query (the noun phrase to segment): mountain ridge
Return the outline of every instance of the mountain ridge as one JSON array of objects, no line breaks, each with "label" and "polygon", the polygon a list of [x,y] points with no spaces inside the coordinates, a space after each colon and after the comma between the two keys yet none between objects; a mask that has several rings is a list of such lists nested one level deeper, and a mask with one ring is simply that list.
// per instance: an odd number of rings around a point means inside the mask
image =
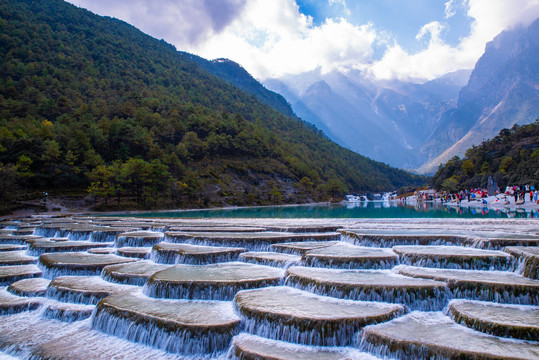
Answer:
[{"label": "mountain ridge", "polygon": [[539,114],[539,61],[536,57],[539,53],[539,19],[526,28],[517,28],[510,31],[504,31],[487,44],[485,52],[478,61],[467,85],[461,90],[456,109],[447,115],[445,122],[440,123],[442,128],[433,134],[438,140],[448,135],[448,148],[438,156],[418,169],[420,173],[428,173],[434,171],[438,165],[457,155],[462,155],[469,148],[495,136],[502,128],[510,128],[516,124],[521,125],[533,122]]},{"label": "mountain ridge", "polygon": [[[456,71],[421,84],[408,83],[400,81],[372,81],[360,71],[336,72],[325,74],[316,71],[263,81],[267,87],[278,92],[286,88],[285,96],[298,116],[326,131],[331,139],[359,153],[400,168],[413,169],[422,173],[433,173],[438,165],[456,155],[461,155],[471,146],[494,136],[503,128],[509,128],[514,124],[524,124],[532,122],[538,114],[539,104],[539,77],[537,73],[539,54],[539,19],[531,24],[504,31],[485,46],[485,52],[473,69]],[[328,92],[318,94],[314,91],[306,91],[311,85],[324,80],[331,87],[334,106],[329,102],[325,108],[320,108]]]},{"label": "mountain ridge", "polygon": [[229,83],[215,76],[164,41],[152,38],[130,25],[117,19],[101,17],[62,1],[9,0],[0,3],[0,160],[1,196],[15,196],[17,187],[36,192],[43,190],[87,189],[99,198],[136,199],[137,205],[145,207],[246,205],[316,201],[341,196],[345,188],[354,191],[374,191],[421,183],[424,179],[353,153],[331,142],[312,127],[296,118],[290,118]]}]

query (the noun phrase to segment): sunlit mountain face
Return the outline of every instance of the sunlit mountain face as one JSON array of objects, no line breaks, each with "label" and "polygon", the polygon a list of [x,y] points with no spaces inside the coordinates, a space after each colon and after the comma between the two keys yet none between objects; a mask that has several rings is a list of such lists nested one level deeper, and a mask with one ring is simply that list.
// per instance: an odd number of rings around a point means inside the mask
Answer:
[{"label": "sunlit mountain face", "polygon": [[[352,150],[395,166],[429,172],[436,163],[450,156],[461,154],[469,146],[495,135],[501,126],[534,121],[533,106],[537,96],[534,86],[504,82],[503,78],[528,79],[531,85],[534,81],[524,66],[519,76],[519,59],[538,53],[533,39],[518,49],[511,46],[522,36],[526,37],[526,30],[539,16],[539,4],[530,0],[507,1],[461,0],[436,1],[422,0],[399,2],[388,0],[377,1],[313,0],[226,0],[218,2],[177,1],[163,6],[154,6],[147,0],[110,2],[102,0],[70,0],[75,4],[102,15],[113,16],[132,24],[150,35],[170,42],[179,50],[195,54],[205,59],[227,59],[239,65],[248,75],[224,62],[212,67],[223,79],[250,89],[260,99],[262,90],[252,83],[249,74],[268,88],[282,95],[299,117],[315,125],[331,139]],[[490,94],[488,104],[480,100],[483,83],[479,78],[490,78],[497,95]],[[520,110],[503,110],[507,105],[500,105],[494,117],[487,114],[502,98],[511,99]],[[267,100],[281,111],[290,114],[289,108],[278,99]],[[469,133],[477,121],[484,121],[479,136]],[[503,32],[510,41],[492,40]],[[521,98],[528,102],[523,106],[517,105]]]}]

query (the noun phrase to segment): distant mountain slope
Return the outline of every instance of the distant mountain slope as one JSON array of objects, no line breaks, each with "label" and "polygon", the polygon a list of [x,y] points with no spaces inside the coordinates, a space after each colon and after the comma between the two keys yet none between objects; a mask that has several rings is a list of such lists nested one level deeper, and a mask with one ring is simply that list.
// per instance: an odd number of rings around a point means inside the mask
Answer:
[{"label": "distant mountain slope", "polygon": [[397,82],[376,83],[370,80],[360,72],[336,72],[324,74],[315,71],[283,78],[264,80],[265,85],[285,96],[298,116],[306,121],[311,122],[328,134],[331,139],[342,145],[362,154],[401,168],[417,168],[427,159],[428,155],[420,151],[422,145],[431,134],[443,112],[449,108],[455,107],[459,91],[466,82],[469,75],[469,71],[463,70],[424,84],[416,84]]},{"label": "distant mountain slope", "polygon": [[488,177],[492,176],[502,190],[508,185],[530,185],[539,186],[539,118],[534,123],[521,126],[516,125],[510,129],[504,129],[491,140],[482,143],[467,150],[464,159],[456,157],[441,165],[431,180],[431,184],[434,188],[454,192],[460,190],[487,186]]},{"label": "distant mountain slope", "polygon": [[263,85],[257,81],[240,65],[228,59],[216,59],[210,61],[192,54],[186,53],[182,53],[188,58],[194,61],[199,65],[214,75],[222,79],[248,93],[255,96],[258,100],[272,107],[287,116],[292,117],[296,117],[294,112],[283,96],[267,89]]},{"label": "distant mountain slope", "polygon": [[493,137],[503,128],[509,128],[516,124],[526,124],[535,120],[539,114],[539,18],[527,28],[519,28],[503,32],[487,45],[484,55],[478,61],[468,83],[460,93],[457,108],[446,113],[424,148],[434,147],[447,148],[441,154],[420,168],[423,173],[434,171],[439,164],[445,162],[456,155],[462,155],[467,148]]},{"label": "distant mountain slope", "polygon": [[532,122],[539,114],[539,19],[525,28],[521,27],[502,32],[492,42],[488,43],[484,54],[478,61],[473,70],[460,70],[422,84],[417,84],[394,81],[379,82],[371,80],[359,71],[337,72],[322,74],[316,71],[263,81],[267,87],[283,94],[291,104],[298,116],[324,130],[332,140],[359,153],[400,168],[415,169],[422,173],[433,173],[438,165],[457,155],[461,156],[467,148],[493,137],[503,128],[509,128],[515,124],[526,124]]},{"label": "distant mountain slope", "polygon": [[[13,195],[13,186],[41,189],[89,188],[92,193],[104,197],[133,197],[142,206],[204,206],[230,204],[259,204],[324,200],[342,193],[344,188],[354,191],[377,191],[422,182],[422,178],[371,160],[336,145],[303,122],[286,116],[212,74],[193,61],[193,57],[175,50],[173,46],[150,37],[122,21],[98,16],[59,0],[9,0],[0,3],[0,197]],[[227,62],[227,67],[245,75],[241,69]],[[258,88],[251,81],[247,87]]]}]

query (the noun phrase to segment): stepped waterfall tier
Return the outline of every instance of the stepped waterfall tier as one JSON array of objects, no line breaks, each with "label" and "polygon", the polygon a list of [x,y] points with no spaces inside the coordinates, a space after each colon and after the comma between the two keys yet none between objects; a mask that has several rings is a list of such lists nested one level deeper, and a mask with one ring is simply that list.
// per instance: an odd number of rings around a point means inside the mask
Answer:
[{"label": "stepped waterfall tier", "polygon": [[354,333],[366,325],[386,321],[404,313],[404,307],[400,305],[372,302],[366,302],[336,299],[331,297],[315,295],[311,293],[283,286],[241,291],[236,294],[234,302],[238,310],[246,319],[245,331],[269,338],[303,344],[325,346],[344,346],[349,345]]},{"label": "stepped waterfall tier", "polygon": [[539,235],[537,220],[489,219],[264,219],[142,218],[64,215],[27,217],[0,221],[0,356],[29,359],[141,359],[212,360],[235,359],[271,360],[504,359],[539,359],[539,281],[537,274]]},{"label": "stepped waterfall tier", "polygon": [[231,300],[239,290],[275,285],[281,283],[285,273],[281,270],[267,266],[250,264],[238,262],[204,265],[177,265],[153,274],[148,280],[144,287],[144,291],[148,296],[181,299],[200,299]]},{"label": "stepped waterfall tier", "polygon": [[228,302],[218,301],[173,301],[146,297],[140,292],[122,293],[107,297],[98,303],[96,314],[92,322],[93,328],[137,342],[147,343],[154,346],[171,352],[186,353],[209,353],[222,351],[227,347],[232,337],[238,333],[241,319],[234,314],[232,304]]},{"label": "stepped waterfall tier", "polygon": [[518,305],[504,305],[495,303],[465,300],[452,300],[448,307],[448,313],[454,320],[477,330],[495,335],[527,340],[534,340],[539,339],[539,307]]}]

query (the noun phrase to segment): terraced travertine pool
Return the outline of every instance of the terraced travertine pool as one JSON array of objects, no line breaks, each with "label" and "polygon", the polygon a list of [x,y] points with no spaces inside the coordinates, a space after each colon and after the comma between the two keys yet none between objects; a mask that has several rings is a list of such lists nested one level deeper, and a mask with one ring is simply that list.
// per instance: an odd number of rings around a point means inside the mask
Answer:
[{"label": "terraced travertine pool", "polygon": [[26,217],[0,222],[0,358],[51,359],[335,359],[364,360],[389,359],[539,359],[539,221],[527,219],[158,219],[79,216]]}]

